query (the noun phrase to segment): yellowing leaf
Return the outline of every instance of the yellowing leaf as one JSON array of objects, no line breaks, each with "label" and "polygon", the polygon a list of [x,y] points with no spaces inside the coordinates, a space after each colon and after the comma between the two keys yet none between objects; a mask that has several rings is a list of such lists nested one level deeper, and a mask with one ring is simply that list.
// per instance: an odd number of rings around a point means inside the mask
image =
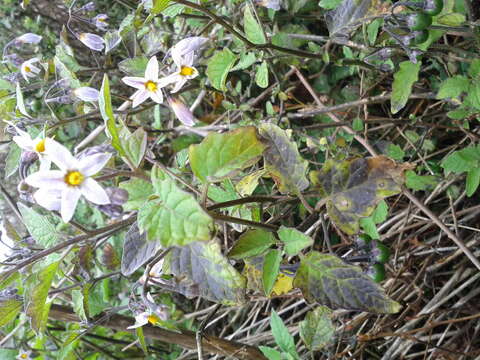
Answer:
[{"label": "yellowing leaf", "polygon": [[265,167],[272,177],[277,185],[280,193],[298,193],[306,189],[310,185],[305,175],[307,168],[307,163],[300,155],[295,142],[290,140],[285,131],[273,124],[265,123],[260,128],[260,134],[265,140],[268,146],[264,153],[265,163]]},{"label": "yellowing leaf", "polygon": [[216,182],[232,176],[242,169],[252,165],[258,161],[266,146],[259,139],[257,135],[256,128],[252,126],[248,126],[224,133],[210,133],[199,145],[191,145],[189,149],[189,157],[191,166],[194,173],[202,182]]},{"label": "yellowing leaf", "polygon": [[341,309],[365,311],[375,313],[395,313],[399,311],[401,307],[398,303],[390,299],[385,293],[382,287],[372,281],[370,277],[364,273],[360,267],[347,264],[339,258],[335,256],[312,251],[302,259],[294,280],[294,287],[300,288],[306,300],[310,302],[317,302],[332,309]]},{"label": "yellowing leaf", "polygon": [[315,171],[310,174],[313,183],[317,185],[321,196],[325,198],[329,217],[341,230],[350,235],[356,234],[359,230],[359,220],[372,214],[378,203],[385,198],[400,193],[401,189],[400,185],[405,181],[403,171],[411,168],[410,164],[398,164],[384,156],[365,158],[356,158],[338,162],[331,160],[327,161],[320,171]]},{"label": "yellowing leaf", "polygon": [[194,242],[180,248],[174,248],[167,257],[163,269],[164,273],[176,275],[173,281],[169,284],[174,291],[181,293],[188,297],[196,297],[200,296],[212,301],[228,305],[242,304],[245,300],[245,289],[246,285],[245,280],[229,262],[227,258],[222,255],[219,244],[215,241],[208,242]]}]

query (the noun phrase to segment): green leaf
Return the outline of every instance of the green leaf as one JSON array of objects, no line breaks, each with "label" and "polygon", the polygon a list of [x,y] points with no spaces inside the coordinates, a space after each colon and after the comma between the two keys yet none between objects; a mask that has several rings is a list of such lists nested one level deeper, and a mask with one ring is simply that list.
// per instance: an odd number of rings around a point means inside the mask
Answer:
[{"label": "green leaf", "polygon": [[448,26],[460,26],[464,24],[466,20],[466,18],[464,14],[456,13],[450,13],[448,14],[442,15],[438,17],[437,18],[437,22],[440,24]]},{"label": "green leaf", "polygon": [[125,236],[121,265],[121,271],[124,276],[128,276],[132,274],[140,267],[148,261],[155,254],[158,249],[159,245],[157,241],[148,241],[145,234],[140,234],[137,224],[134,223],[127,232]]},{"label": "green leaf", "polygon": [[480,183],[480,167],[476,167],[471,169],[471,170],[467,172],[466,185],[466,193],[468,197],[471,197],[476,191],[477,190]]},{"label": "green leaf", "polygon": [[456,75],[443,81],[440,85],[439,91],[437,95],[437,99],[454,98],[460,96],[463,92],[467,92],[469,88],[470,81],[467,77],[460,75]]},{"label": "green leaf", "polygon": [[140,209],[142,206],[154,192],[153,185],[149,182],[145,180],[138,178],[131,178],[133,179],[120,183],[119,187],[127,191],[129,196],[127,202],[123,206],[124,210],[128,211]]},{"label": "green leaf", "polygon": [[147,232],[147,240],[159,240],[163,247],[174,246],[182,246],[195,241],[207,241],[211,239],[214,228],[213,220],[202,208],[191,194],[184,191],[179,188],[172,179],[167,177],[163,180],[159,180],[154,183],[156,191],[156,195],[142,206],[139,210],[137,219],[140,230]]},{"label": "green leaf", "polygon": [[132,164],[135,168],[139,167],[144,157],[146,152],[147,140],[147,134],[145,130],[141,127],[137,129],[132,133],[125,127],[123,127],[119,135],[122,142],[123,147],[130,164]]},{"label": "green leaf", "polygon": [[480,59],[473,59],[473,60],[470,65],[468,71],[468,75],[472,78],[474,79],[480,76]]},{"label": "green leaf", "polygon": [[237,260],[258,255],[262,253],[275,243],[275,239],[272,233],[261,229],[254,229],[248,231],[241,235],[229,253],[227,257]]},{"label": "green leaf", "polygon": [[325,9],[330,10],[335,9],[341,4],[343,0],[322,0],[319,2],[319,6]]},{"label": "green leaf", "polygon": [[442,161],[441,165],[447,173],[450,172],[458,173],[467,172],[471,169],[479,166],[480,162],[480,145],[475,146],[470,146],[458,151],[456,151],[449,155]]},{"label": "green leaf", "polygon": [[258,86],[262,88],[267,88],[268,86],[269,81],[268,76],[268,66],[266,61],[263,61],[261,65],[257,67],[257,69],[255,77],[255,81]]},{"label": "green leaf", "polygon": [[147,344],[145,340],[143,329],[143,327],[139,327],[135,329],[138,339],[139,342],[143,352],[144,352],[144,354],[148,356],[148,349]]},{"label": "green leaf", "polygon": [[405,173],[406,177],[406,186],[411,189],[418,191],[422,191],[432,189],[437,185],[439,181],[437,177],[432,175],[417,175],[413,170],[409,170]]},{"label": "green leaf", "polygon": [[152,14],[157,15],[167,8],[170,2],[170,0],[153,0],[153,5],[151,11]]},{"label": "green leaf", "polygon": [[272,348],[264,346],[259,346],[259,348],[263,354],[264,355],[270,360],[282,360],[282,353]]},{"label": "green leaf", "polygon": [[231,71],[235,71],[247,69],[248,68],[256,62],[257,60],[256,56],[254,52],[251,52],[247,53],[242,53],[238,62],[231,70]]},{"label": "green leaf", "polygon": [[304,320],[299,324],[300,336],[309,350],[314,351],[319,351],[332,342],[335,331],[331,318],[332,314],[332,310],[324,306],[318,306],[313,310],[309,311],[306,315]]},{"label": "green leaf", "polygon": [[379,202],[385,198],[400,193],[401,189],[400,185],[404,182],[404,170],[408,169],[408,165],[397,164],[393,161],[383,156],[351,159],[341,161],[327,160],[320,171],[315,171],[310,174],[312,180],[317,186],[323,201],[326,201],[327,211],[330,218],[341,230],[350,235],[358,234],[359,228],[359,219],[371,216]]},{"label": "green leaf", "polygon": [[289,228],[282,225],[278,232],[279,239],[283,242],[285,246],[284,249],[287,255],[292,256],[298,255],[302,250],[310,246],[314,243],[313,239],[294,228]]},{"label": "green leaf", "polygon": [[387,156],[395,160],[401,160],[405,157],[405,153],[400,146],[393,144],[389,144],[388,148],[387,149]]},{"label": "green leaf", "polygon": [[265,256],[263,264],[263,268],[262,281],[265,295],[269,297],[271,293],[276,280],[279,273],[281,260],[282,260],[282,252],[278,250],[272,249]]},{"label": "green leaf", "polygon": [[375,210],[372,215],[373,221],[377,224],[384,222],[387,218],[388,212],[388,207],[387,203],[383,200],[381,200],[377,206]]},{"label": "green leaf", "polygon": [[191,166],[194,173],[202,182],[218,182],[225,178],[233,176],[239,171],[246,167],[253,165],[258,161],[264,150],[265,146],[258,137],[256,128],[252,126],[243,127],[224,133],[211,133],[199,144],[190,146],[189,151],[189,157]]},{"label": "green leaf", "polygon": [[43,247],[48,248],[60,242],[60,238],[58,234],[54,225],[50,223],[47,217],[39,214],[32,209],[28,207],[21,203],[18,203],[18,207],[22,215],[23,221],[29,232],[32,237]]},{"label": "green leaf", "polygon": [[100,91],[99,102],[99,108],[103,119],[104,119],[107,130],[107,134],[111,139],[112,146],[118,151],[121,156],[126,156],[125,152],[121,144],[121,141],[119,137],[118,130],[115,123],[115,119],[112,107],[108,75],[105,73]]},{"label": "green leaf", "polygon": [[57,73],[57,77],[61,79],[65,79],[69,81],[69,86],[74,89],[75,89],[81,86],[80,82],[74,72],[71,71],[62,61],[59,56],[55,56],[54,59],[54,63]]},{"label": "green leaf", "polygon": [[84,297],[83,292],[82,290],[74,289],[76,290],[72,290],[72,299],[73,309],[75,313],[76,314],[77,314],[82,321],[88,321],[87,310],[84,303]]},{"label": "green leaf", "polygon": [[20,84],[20,82],[17,82],[16,91],[16,96],[17,104],[16,106],[19,112],[23,115],[28,118],[32,118],[31,117],[28,113],[25,107],[24,99]]},{"label": "green leaf", "polygon": [[302,259],[294,280],[294,287],[300,288],[306,300],[310,302],[317,302],[332,309],[339,309],[356,310],[377,313],[395,313],[399,311],[401,307],[398,303],[388,298],[383,289],[358,267],[344,263],[341,259],[335,256],[312,251]]},{"label": "green leaf", "polygon": [[178,292],[188,297],[202,297],[215,302],[227,305],[233,305],[242,304],[245,300],[245,290],[246,284],[245,279],[229,262],[227,258],[222,255],[220,245],[215,241],[208,242],[193,242],[186,246],[179,248],[175,247],[166,258],[163,268],[164,274],[171,274],[175,275],[175,279],[168,285],[173,287],[173,290]]},{"label": "green leaf", "polygon": [[9,323],[15,319],[22,309],[23,303],[19,298],[15,297],[7,298],[3,296],[0,302],[0,327],[1,327]]},{"label": "green leaf", "polygon": [[465,100],[465,103],[467,103],[474,107],[475,109],[480,110],[480,82],[476,81],[473,81],[470,86],[468,92],[468,94]]},{"label": "green leaf", "polygon": [[15,173],[19,166],[20,159],[22,151],[20,147],[14,142],[12,141],[9,145],[9,149],[6,160],[5,161],[5,178],[7,178],[11,176]]},{"label": "green leaf", "polygon": [[255,44],[262,44],[266,43],[266,41],[263,30],[261,26],[257,21],[250,7],[247,3],[244,9],[244,16],[243,21],[245,34],[248,40]]},{"label": "green leaf", "polygon": [[149,60],[146,56],[138,56],[133,58],[128,58],[118,63],[119,70],[125,73],[130,76],[142,77],[144,76],[146,67]]},{"label": "green leaf", "polygon": [[360,219],[359,223],[364,232],[368,235],[373,239],[379,239],[380,237],[374,220],[372,216],[368,216],[370,217],[362,218]]},{"label": "green leaf", "polygon": [[221,51],[218,51],[209,59],[207,67],[206,73],[213,87],[221,91],[226,91],[227,89],[225,85],[227,76],[234,64],[238,57],[227,48],[225,48]]},{"label": "green leaf", "polygon": [[272,332],[272,334],[277,344],[283,352],[293,355],[296,354],[296,350],[294,341],[293,337],[289,332],[288,328],[284,324],[282,320],[276,312],[276,311],[272,309],[270,320],[270,325]]},{"label": "green leaf", "polygon": [[24,294],[25,300],[25,313],[30,319],[31,328],[38,334],[43,331],[46,325],[46,321],[44,321],[48,316],[49,305],[46,304],[48,293],[53,279],[58,268],[58,262],[54,262],[28,277],[25,281],[25,290]]},{"label": "green leaf", "polygon": [[399,64],[399,69],[394,75],[394,79],[392,87],[391,106],[391,110],[392,114],[395,114],[401,110],[405,106],[412,91],[412,87],[414,83],[418,80],[418,76],[421,66],[420,60],[416,65],[409,61],[405,61]]},{"label": "green leaf", "polygon": [[286,131],[271,123],[263,123],[259,130],[261,135],[265,140],[268,147],[264,153],[265,167],[272,177],[277,185],[279,190],[283,194],[288,193],[292,193],[296,194],[306,189],[310,185],[305,174],[308,166],[307,161],[302,158],[298,150],[296,143],[289,138]]}]

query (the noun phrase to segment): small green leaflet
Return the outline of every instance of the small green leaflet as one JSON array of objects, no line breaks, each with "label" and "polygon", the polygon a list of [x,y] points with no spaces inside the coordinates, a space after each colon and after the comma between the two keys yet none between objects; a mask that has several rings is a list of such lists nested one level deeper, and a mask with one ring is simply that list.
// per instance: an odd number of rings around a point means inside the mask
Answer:
[{"label": "small green leaflet", "polygon": [[276,280],[279,273],[282,256],[282,252],[275,249],[271,249],[265,256],[263,264],[262,275],[262,281],[265,295],[269,297],[271,293]]},{"label": "small green leaflet", "polygon": [[165,177],[164,180],[157,179],[154,183],[155,193],[139,210],[137,218],[139,227],[142,232],[146,232],[148,241],[160,241],[163,247],[174,246],[182,246],[194,241],[206,241],[211,240],[214,227],[212,218],[206,213],[191,194],[180,189],[172,179]]},{"label": "small green leaflet", "polygon": [[470,80],[466,77],[461,75],[457,75],[452,77],[448,78],[441,83],[437,96],[437,99],[453,98],[457,97],[463,93],[468,91],[470,84]]},{"label": "small green leaflet", "polygon": [[259,130],[260,134],[265,140],[268,147],[264,153],[265,167],[272,177],[277,185],[280,192],[284,194],[287,193],[298,193],[304,190],[309,186],[309,182],[306,177],[307,163],[301,156],[298,150],[297,145],[294,141],[290,140],[286,131],[271,123],[263,123]]},{"label": "small green leaflet", "polygon": [[246,167],[253,165],[259,160],[266,146],[260,140],[257,134],[256,128],[252,126],[243,127],[224,133],[211,133],[199,144],[190,146],[189,151],[189,158],[192,169],[195,175],[203,182],[217,182],[234,175],[239,171]]},{"label": "small green leaflet", "polygon": [[144,77],[146,67],[149,59],[145,56],[136,56],[138,57],[128,58],[123,60],[118,63],[119,70],[125,73],[130,76]]},{"label": "small green leaflet", "polygon": [[300,324],[300,336],[309,350],[318,351],[325,347],[332,341],[335,331],[331,318],[333,312],[327,307],[323,306],[319,306],[308,312],[305,318]]},{"label": "small green leaflet", "polygon": [[146,152],[147,140],[147,134],[145,130],[140,127],[131,134],[126,126],[122,126],[119,136],[122,142],[125,153],[129,163],[135,168],[139,167],[144,157]]},{"label": "small green leaflet", "polygon": [[242,304],[245,300],[245,296],[246,280],[229,262],[227,258],[222,255],[220,246],[215,240],[208,242],[193,242],[188,245],[179,248],[175,247],[166,258],[163,269],[164,274],[171,274],[175,275],[175,280],[170,284],[174,290],[188,297],[196,297],[200,296],[212,301],[228,305],[235,305]]},{"label": "small green leaflet", "polygon": [[167,8],[170,2],[170,0],[153,0],[153,5],[151,11],[151,12],[153,15],[157,15]]},{"label": "small green leaflet", "polygon": [[5,178],[7,178],[11,176],[15,173],[19,166],[20,158],[22,151],[20,147],[14,142],[12,141],[9,145],[9,149],[6,160],[5,161]]},{"label": "small green leaflet", "polygon": [[275,239],[272,233],[261,229],[248,230],[248,231],[241,235],[229,253],[227,257],[237,260],[258,255],[262,253],[275,243]]},{"label": "small green leaflet", "polygon": [[471,146],[452,153],[443,160],[441,165],[447,174],[450,172],[459,173],[467,172],[466,187],[467,196],[472,196],[478,188],[480,180],[480,174],[479,170],[480,166],[480,145],[476,146]]},{"label": "small green leaflet", "polygon": [[364,273],[360,267],[347,264],[337,257],[333,255],[323,254],[313,250],[302,259],[294,280],[294,287],[300,288],[306,300],[310,302],[317,302],[332,309],[341,309],[365,311],[375,313],[395,313],[399,311],[401,307],[398,303],[390,299],[379,285],[372,281],[370,277]]},{"label": "small green leaflet", "polygon": [[298,255],[302,250],[312,245],[313,245],[313,239],[294,228],[289,228],[282,225],[278,232],[277,232],[280,239],[285,245],[284,249],[287,255],[292,256]]},{"label": "small green leaflet", "polygon": [[226,83],[227,76],[234,64],[238,57],[227,48],[225,48],[221,51],[218,51],[209,59],[207,68],[206,73],[213,87],[221,91],[226,91],[227,89],[225,85]]},{"label": "small green leaflet", "polygon": [[342,0],[322,0],[319,2],[319,6],[323,8],[328,10],[332,10],[338,7],[342,2]]},{"label": "small green leaflet", "polygon": [[263,30],[261,26],[257,21],[253,13],[249,4],[247,3],[244,9],[244,18],[243,18],[245,34],[248,40],[255,44],[262,44],[266,43],[266,41]]},{"label": "small green leaflet", "polygon": [[138,210],[148,199],[154,192],[153,187],[151,183],[145,180],[138,178],[133,178],[129,180],[121,183],[120,183],[119,187],[127,191],[129,195],[128,200],[123,206],[124,210],[129,211],[134,210]]},{"label": "small green leaflet", "polygon": [[107,130],[107,134],[111,139],[112,146],[118,151],[121,156],[126,156],[125,152],[121,144],[121,141],[119,137],[118,130],[115,123],[115,119],[112,107],[110,91],[108,75],[105,73],[100,91],[99,101],[98,101],[101,114],[103,119],[104,119]]},{"label": "small green leaflet", "polygon": [[25,298],[25,313],[30,319],[30,323],[32,328],[37,334],[43,331],[44,327],[46,324],[45,320],[48,316],[48,311],[51,304],[46,304],[47,296],[53,279],[58,268],[58,262],[54,262],[28,277],[25,281],[25,290],[24,294]]},{"label": "small green leaflet", "polygon": [[32,118],[31,117],[28,113],[25,107],[24,99],[22,91],[20,86],[20,82],[18,82],[16,87],[16,91],[17,109],[21,114],[28,118]]},{"label": "small green leaflet", "polygon": [[416,65],[409,61],[405,61],[399,64],[399,69],[394,75],[394,79],[392,87],[391,106],[391,110],[392,114],[395,114],[401,110],[405,106],[412,91],[412,87],[414,83],[418,80],[418,75],[422,64],[421,64],[420,60]]},{"label": "small green leaflet", "polygon": [[22,215],[24,223],[32,237],[43,247],[48,248],[60,242],[59,235],[54,225],[50,223],[47,217],[39,214],[32,209],[28,207],[21,203],[18,203],[18,207]]},{"label": "small green leaflet", "polygon": [[276,312],[273,308],[270,318],[270,325],[272,332],[272,334],[277,344],[282,351],[299,359],[296,349],[293,337],[289,332],[288,328],[284,324],[282,320]]},{"label": "small green leaflet", "polygon": [[268,76],[268,66],[266,61],[263,61],[261,65],[257,67],[256,75],[255,77],[255,81],[258,86],[262,88],[267,88],[268,86],[269,81]]},{"label": "small green leaflet", "polygon": [[417,175],[413,170],[409,170],[405,172],[406,180],[405,185],[409,188],[418,191],[432,189],[440,182],[437,176],[429,175]]},{"label": "small green leaflet", "polygon": [[471,197],[476,191],[480,183],[480,167],[475,167],[477,168],[473,168],[467,172],[466,187],[466,193],[468,197]]}]

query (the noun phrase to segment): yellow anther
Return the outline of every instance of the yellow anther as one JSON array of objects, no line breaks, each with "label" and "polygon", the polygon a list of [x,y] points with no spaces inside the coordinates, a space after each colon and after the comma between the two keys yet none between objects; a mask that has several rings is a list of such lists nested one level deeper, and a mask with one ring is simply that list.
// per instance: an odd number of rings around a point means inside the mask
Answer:
[{"label": "yellow anther", "polygon": [[30,67],[28,66],[24,66],[24,71],[28,73],[30,73],[32,71]]},{"label": "yellow anther", "polygon": [[155,92],[157,89],[157,83],[150,80],[145,83],[145,87],[148,91]]},{"label": "yellow anther", "polygon": [[151,314],[153,315],[149,315],[147,319],[149,323],[152,323],[150,324],[155,325],[159,322],[159,318],[155,315]]},{"label": "yellow anther", "polygon": [[35,151],[39,153],[43,153],[45,150],[45,139],[43,139],[39,141],[35,146]]},{"label": "yellow anther", "polygon": [[185,76],[189,76],[194,74],[194,69],[191,67],[186,66],[182,66],[181,68],[180,75]]},{"label": "yellow anther", "polygon": [[67,184],[71,186],[76,186],[80,185],[83,181],[84,180],[84,176],[78,171],[69,171],[65,176],[65,178],[64,179]]}]

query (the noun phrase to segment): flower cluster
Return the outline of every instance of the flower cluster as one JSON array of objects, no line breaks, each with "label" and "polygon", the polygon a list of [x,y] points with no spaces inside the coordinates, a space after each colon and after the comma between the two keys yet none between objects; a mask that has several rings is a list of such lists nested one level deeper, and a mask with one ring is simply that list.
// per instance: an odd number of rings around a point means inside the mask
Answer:
[{"label": "flower cluster", "polygon": [[[172,47],[170,51],[171,56],[176,67],[176,71],[162,78],[159,78],[159,65],[156,57],[154,56],[150,59],[147,65],[144,77],[125,77],[121,80],[128,85],[138,90],[131,96],[132,103],[132,107],[136,107],[145,101],[150,98],[157,103],[163,103],[163,98],[162,89],[168,85],[175,84],[171,92],[176,93],[184,86],[187,81],[198,76],[198,71],[193,65],[195,61],[195,52],[209,39],[201,37],[191,37],[182,40]],[[194,123],[194,117],[190,110],[179,100],[168,97],[169,102],[176,115],[183,124],[191,127]]]},{"label": "flower cluster", "polygon": [[29,78],[33,78],[40,73],[41,70],[33,64],[41,61],[36,57],[23,61],[25,60],[15,53],[9,54],[7,53],[10,47],[14,46],[19,47],[28,44],[33,45],[37,45],[42,39],[42,37],[36,34],[32,33],[25,33],[6,44],[3,51],[3,62],[9,62],[15,66],[19,66],[22,77],[29,83]]}]

